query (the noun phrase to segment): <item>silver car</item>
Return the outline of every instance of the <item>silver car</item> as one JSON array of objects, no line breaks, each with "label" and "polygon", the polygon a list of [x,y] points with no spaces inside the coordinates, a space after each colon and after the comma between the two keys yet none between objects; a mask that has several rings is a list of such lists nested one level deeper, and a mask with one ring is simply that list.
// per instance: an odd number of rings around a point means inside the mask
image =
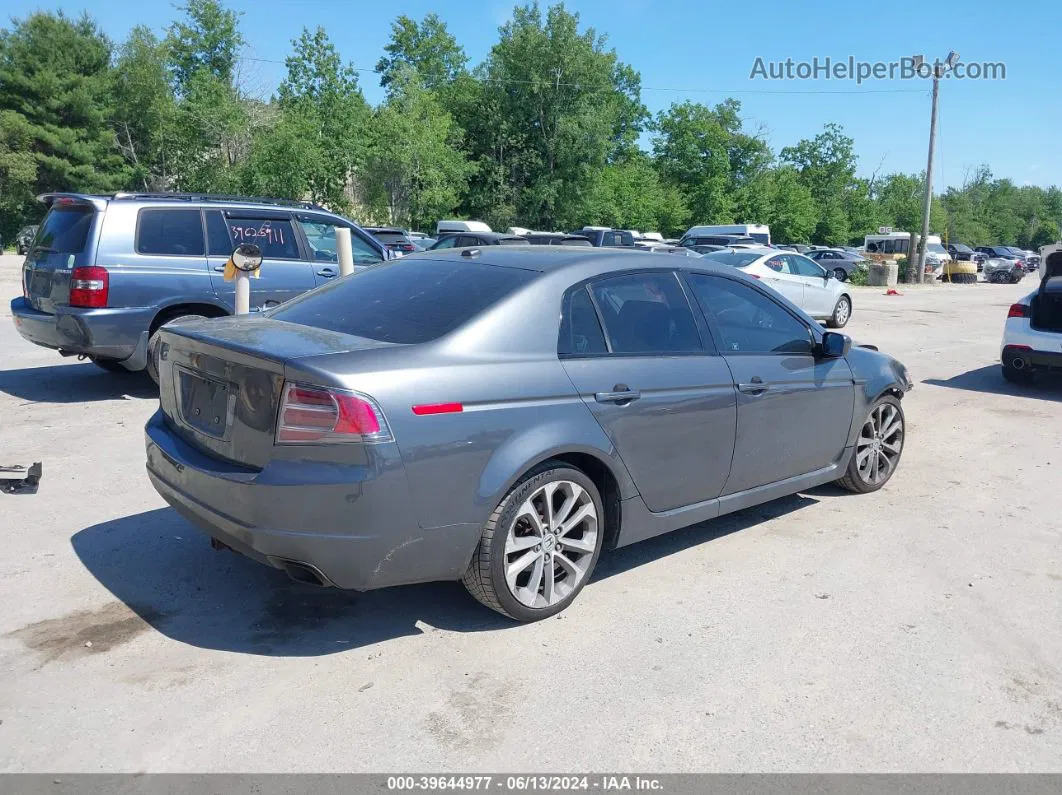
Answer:
[{"label": "silver car", "polygon": [[159,342],[161,408],[146,425],[147,473],[169,504],[224,546],[285,571],[296,580],[357,590],[434,580],[461,580],[480,602],[518,621],[538,620],[565,609],[588,582],[600,553],[834,480],[856,493],[879,490],[897,470],[906,437],[901,398],[913,384],[897,360],[820,327],[812,318],[738,269],[701,260],[610,249],[493,246],[413,255],[343,278],[258,316],[205,320],[162,329]]}]

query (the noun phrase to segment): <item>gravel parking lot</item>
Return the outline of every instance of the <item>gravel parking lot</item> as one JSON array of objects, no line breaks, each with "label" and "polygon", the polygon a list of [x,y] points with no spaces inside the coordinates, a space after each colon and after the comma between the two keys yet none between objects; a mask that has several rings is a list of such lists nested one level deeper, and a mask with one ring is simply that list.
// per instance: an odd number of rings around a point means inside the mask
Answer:
[{"label": "gravel parking lot", "polygon": [[904,360],[918,385],[905,401],[909,435],[899,473],[882,492],[860,497],[824,487],[602,556],[594,581],[560,618],[518,626],[479,606],[454,582],[359,594],[313,589],[236,555],[212,551],[205,538],[163,504],[144,476],[142,426],[157,404],[147,377],[111,375],[24,342],[13,328],[7,302],[19,292],[19,257],[0,258],[0,464],[44,462],[44,479],[37,495],[0,495],[4,551],[0,566],[0,771],[555,771],[598,770],[707,771],[1062,771],[1062,533],[1058,497],[1062,483],[1062,385],[1016,388],[1003,382],[996,360],[1006,307],[1037,284],[924,287],[886,298],[881,289],[858,288],[850,334]]}]

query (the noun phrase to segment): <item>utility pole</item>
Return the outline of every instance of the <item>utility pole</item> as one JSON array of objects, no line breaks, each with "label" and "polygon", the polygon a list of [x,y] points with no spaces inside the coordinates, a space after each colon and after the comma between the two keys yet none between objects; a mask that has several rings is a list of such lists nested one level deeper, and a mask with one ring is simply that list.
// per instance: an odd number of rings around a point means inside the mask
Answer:
[{"label": "utility pole", "polygon": [[[939,84],[941,77],[949,70],[954,68],[959,59],[958,53],[951,51],[943,64],[937,63],[932,64],[933,77],[931,118],[926,175],[926,182],[921,232],[918,242],[917,258],[909,257],[909,273],[911,264],[915,262],[917,269],[912,282],[920,283],[924,280],[925,264],[932,200],[932,177],[938,112]],[[920,67],[924,60],[921,56],[915,56],[915,62]]]}]

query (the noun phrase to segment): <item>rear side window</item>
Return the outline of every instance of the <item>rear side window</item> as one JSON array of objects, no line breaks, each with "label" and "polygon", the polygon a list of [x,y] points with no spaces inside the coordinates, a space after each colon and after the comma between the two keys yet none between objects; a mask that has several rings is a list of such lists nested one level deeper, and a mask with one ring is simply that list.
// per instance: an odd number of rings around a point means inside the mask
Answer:
[{"label": "rear side window", "polygon": [[598,316],[587,289],[583,287],[570,295],[568,307],[562,322],[558,347],[559,355],[582,356],[597,354],[606,354],[608,350]]},{"label": "rear side window", "polygon": [[229,256],[234,248],[229,235],[228,227],[220,210],[207,210],[206,214],[208,247],[208,253],[213,256]]},{"label": "rear side window", "polygon": [[227,220],[234,247],[245,243],[259,245],[264,259],[300,259],[297,240],[289,218],[241,218],[229,216]]},{"label": "rear side window", "polygon": [[591,289],[604,321],[612,354],[676,354],[702,351],[700,339],[690,306],[673,273],[645,273],[610,278],[593,284]]},{"label": "rear side window", "polygon": [[140,211],[136,243],[136,251],[141,254],[175,256],[201,256],[205,254],[204,236],[201,215],[198,209],[151,209]]},{"label": "rear side window", "polygon": [[536,272],[488,265],[464,260],[457,262],[434,260],[403,259],[384,264],[336,281],[270,311],[269,316],[275,319],[391,343],[414,344],[432,341],[454,330],[535,278]]},{"label": "rear side window", "polygon": [[37,234],[34,247],[62,254],[80,254],[84,249],[95,212],[92,207],[82,206],[53,207],[46,216]]}]

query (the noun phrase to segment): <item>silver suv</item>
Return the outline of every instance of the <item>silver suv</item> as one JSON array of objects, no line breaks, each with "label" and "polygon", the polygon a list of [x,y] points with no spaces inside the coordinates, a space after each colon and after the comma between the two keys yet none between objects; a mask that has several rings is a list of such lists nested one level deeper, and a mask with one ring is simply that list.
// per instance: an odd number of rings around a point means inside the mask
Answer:
[{"label": "silver suv", "polygon": [[63,354],[83,356],[110,372],[138,371],[147,368],[151,338],[163,324],[189,317],[218,317],[234,313],[234,284],[223,279],[224,265],[236,245],[253,242],[262,249],[264,259],[259,278],[252,281],[251,311],[279,304],[339,276],[335,228],[350,228],[355,268],[364,268],[390,258],[387,248],[351,221],[307,203],[215,195],[121,193],[109,196],[64,193],[39,196],[49,209],[27,253],[22,272],[23,297],[12,300],[11,311],[17,329],[25,339]]}]

